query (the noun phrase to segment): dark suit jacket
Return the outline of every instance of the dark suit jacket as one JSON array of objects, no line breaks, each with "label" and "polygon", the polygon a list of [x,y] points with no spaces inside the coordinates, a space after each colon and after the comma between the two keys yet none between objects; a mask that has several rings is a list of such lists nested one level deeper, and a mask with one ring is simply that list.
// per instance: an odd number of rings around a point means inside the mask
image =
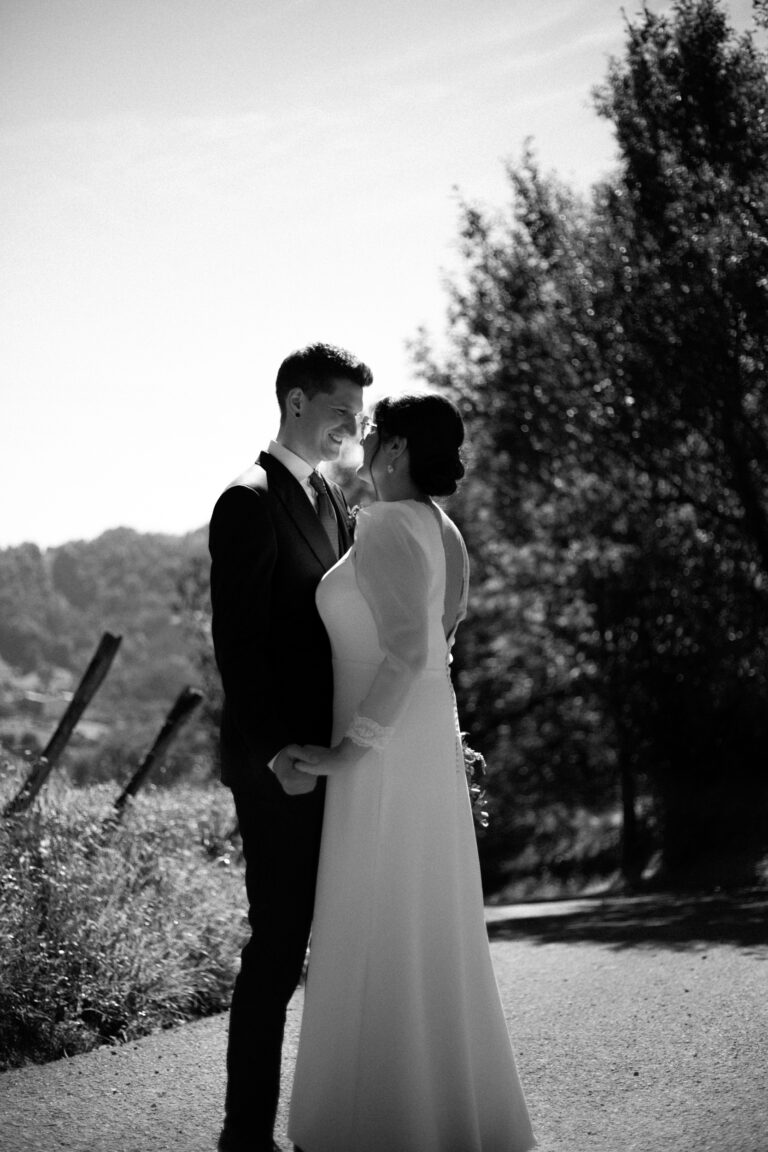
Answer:
[{"label": "dark suit jacket", "polygon": [[[298,482],[279,461],[263,452],[256,463],[225,490],[214,507],[210,528],[212,623],[214,649],[225,693],[221,731],[222,779],[225,784],[272,792],[279,786],[267,764],[288,742],[330,744],[332,719],[332,672],[329,642],[315,605],[315,590],[322,576],[336,561],[322,524]],[[346,502],[339,487],[327,484],[340,520],[340,555],[351,543]]]}]

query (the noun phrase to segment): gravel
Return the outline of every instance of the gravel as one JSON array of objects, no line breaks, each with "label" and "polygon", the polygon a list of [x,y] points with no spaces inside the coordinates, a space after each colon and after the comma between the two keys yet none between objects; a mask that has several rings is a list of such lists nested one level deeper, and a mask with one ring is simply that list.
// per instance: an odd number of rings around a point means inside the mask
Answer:
[{"label": "gravel", "polygon": [[[753,892],[734,897],[609,899],[488,908],[487,919],[499,985],[541,1152],[768,1152],[768,896]],[[126,1044],[42,1066],[30,1066],[0,1074],[0,1152],[214,1152],[223,1097],[226,1014]],[[277,1135],[287,1149],[285,1113],[303,1000],[299,992],[290,1006],[286,1037],[284,1090]]]}]

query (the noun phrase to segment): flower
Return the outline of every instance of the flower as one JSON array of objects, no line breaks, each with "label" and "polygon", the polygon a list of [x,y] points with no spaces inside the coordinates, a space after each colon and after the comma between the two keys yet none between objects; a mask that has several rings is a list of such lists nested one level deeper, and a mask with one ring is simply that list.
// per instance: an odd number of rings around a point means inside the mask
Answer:
[{"label": "flower", "polygon": [[471,748],[467,741],[467,733],[461,732],[461,739],[465,770],[470,798],[473,817],[478,829],[483,831],[488,828],[490,820],[487,808],[486,788],[482,782],[483,777],[488,773],[485,759],[482,754]]}]

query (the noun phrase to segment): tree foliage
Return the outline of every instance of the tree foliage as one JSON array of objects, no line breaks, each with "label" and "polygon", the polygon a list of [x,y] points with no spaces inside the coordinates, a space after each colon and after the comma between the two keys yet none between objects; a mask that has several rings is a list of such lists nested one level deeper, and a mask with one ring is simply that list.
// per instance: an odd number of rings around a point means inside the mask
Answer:
[{"label": "tree foliage", "polygon": [[[87,667],[101,634],[107,630],[124,637],[116,661],[87,714],[108,724],[112,733],[109,749],[99,748],[99,775],[112,775],[116,768],[127,772],[126,752],[137,758],[148,746],[181,688],[199,681],[196,647],[189,633],[190,620],[177,592],[198,557],[206,555],[205,530],[179,537],[140,533],[122,528],[108,531],[94,540],[73,542],[43,551],[33,544],[0,550],[0,659],[10,667],[14,682],[31,673],[37,686],[45,690],[60,668],[71,673],[76,683]],[[189,759],[195,733],[191,730],[183,733],[172,754]],[[89,779],[97,768],[86,756]]]},{"label": "tree foliage", "polygon": [[615,127],[620,160],[616,173],[584,198],[540,171],[530,147],[509,171],[511,209],[495,214],[466,203],[461,216],[462,273],[451,286],[448,356],[440,363],[423,341],[416,353],[425,379],[454,393],[464,412],[477,462],[457,507],[476,561],[473,622],[461,652],[460,685],[472,724],[487,734],[504,837],[512,805],[558,793],[573,800],[615,799],[618,783],[652,787],[662,815],[666,868],[679,874],[742,848],[748,865],[765,844],[766,684],[768,625],[768,71],[751,35],[736,37],[716,0],[681,0],[667,18],[647,12],[627,28],[625,55],[612,63],[596,104]]}]

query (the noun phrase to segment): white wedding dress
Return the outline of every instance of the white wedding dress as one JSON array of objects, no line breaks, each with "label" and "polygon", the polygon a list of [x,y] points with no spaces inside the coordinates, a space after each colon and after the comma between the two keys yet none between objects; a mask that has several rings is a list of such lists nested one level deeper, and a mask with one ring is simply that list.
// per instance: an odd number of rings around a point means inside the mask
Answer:
[{"label": "white wedding dress", "polygon": [[[359,513],[355,546],[325,575],[318,590],[317,604],[330,636],[334,660],[334,742],[341,740],[354,716],[361,714],[375,744],[354,767],[328,779],[308,978],[289,1124],[289,1137],[305,1152],[523,1152],[535,1146],[492,967],[485,923],[476,843],[448,665],[453,633],[466,608],[467,562],[463,542],[454,526],[436,506],[410,500],[375,504]],[[454,589],[452,619],[445,620],[447,586]]]}]

